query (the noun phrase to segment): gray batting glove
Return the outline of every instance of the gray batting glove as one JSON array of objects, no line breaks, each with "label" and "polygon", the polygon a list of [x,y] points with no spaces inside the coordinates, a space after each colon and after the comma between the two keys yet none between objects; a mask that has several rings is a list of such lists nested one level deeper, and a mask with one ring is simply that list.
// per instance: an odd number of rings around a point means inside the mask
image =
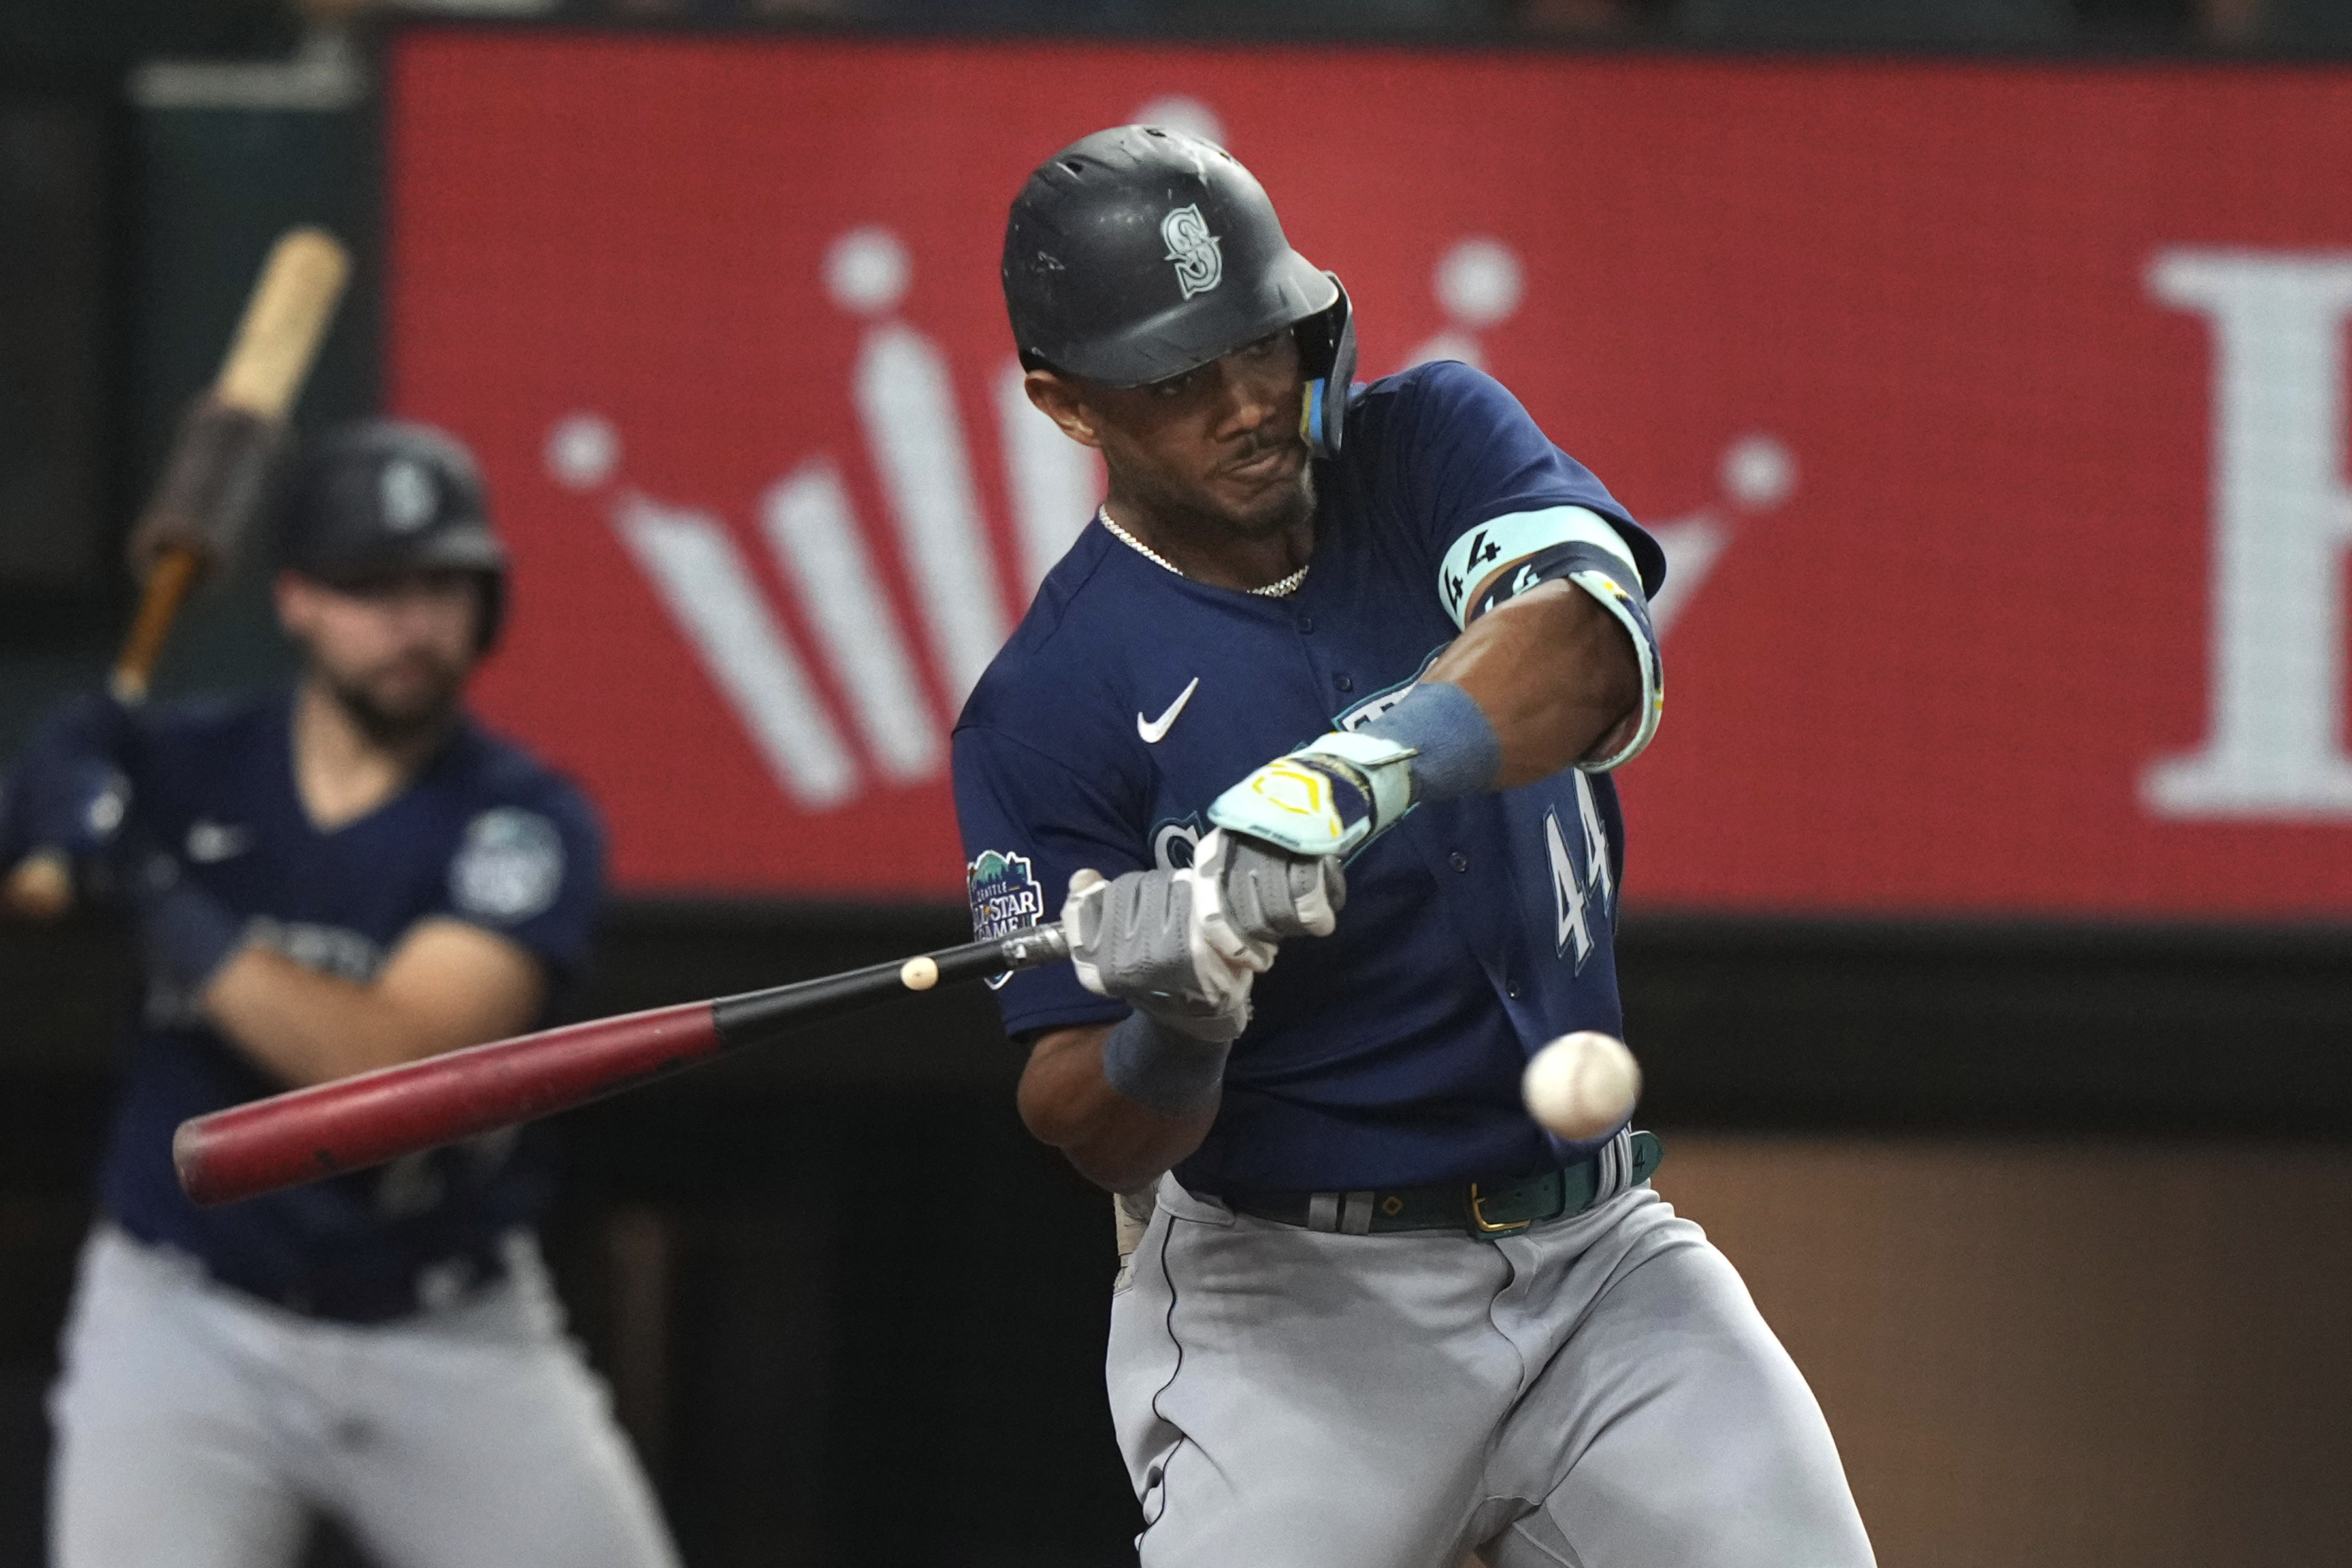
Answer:
[{"label": "gray batting glove", "polygon": [[1216,829],[1205,836],[1195,847],[1193,868],[1200,876],[1214,879],[1219,889],[1223,921],[1236,940],[1217,944],[1237,955],[1242,947],[1265,947],[1297,935],[1330,935],[1346,898],[1344,875],[1338,857],[1299,858],[1256,839]]},{"label": "gray batting glove", "polygon": [[1122,999],[1171,1028],[1200,1041],[1230,1042],[1248,1025],[1250,983],[1273,959],[1271,944],[1248,942],[1224,927],[1218,884],[1194,868],[1128,873],[1111,880],[1088,868],[1074,874],[1061,916],[1074,966],[1081,984],[1097,994]]}]

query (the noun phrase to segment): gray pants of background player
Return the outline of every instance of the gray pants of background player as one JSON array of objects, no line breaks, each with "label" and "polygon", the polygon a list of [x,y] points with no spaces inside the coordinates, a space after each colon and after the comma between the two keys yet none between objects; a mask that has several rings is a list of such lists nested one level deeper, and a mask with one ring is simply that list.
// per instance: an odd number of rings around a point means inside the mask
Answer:
[{"label": "gray pants of background player", "polygon": [[[1143,1568],[1454,1568],[1474,1549],[1494,1568],[1869,1568],[1872,1553],[1820,1407],[1725,1258],[1644,1184],[1496,1243],[1446,1231],[1373,1236],[1320,1233],[1237,1215],[1162,1178],[1154,1213],[1114,1299],[1108,1378],[1118,1436],[1147,1521],[1139,1543]],[[1610,1168],[1626,1170],[1621,1137]]]},{"label": "gray pants of background player", "polygon": [[604,1389],[567,1339],[535,1247],[513,1247],[510,1278],[473,1300],[386,1325],[357,1326],[300,1318],[210,1282],[194,1261],[101,1227],[86,1248],[65,1343],[66,1371],[50,1401],[57,1442],[51,1485],[51,1560],[59,1568],[286,1568],[297,1559],[313,1513],[334,1515],[383,1568],[673,1568],[676,1563],[647,1485],[609,1410]]}]

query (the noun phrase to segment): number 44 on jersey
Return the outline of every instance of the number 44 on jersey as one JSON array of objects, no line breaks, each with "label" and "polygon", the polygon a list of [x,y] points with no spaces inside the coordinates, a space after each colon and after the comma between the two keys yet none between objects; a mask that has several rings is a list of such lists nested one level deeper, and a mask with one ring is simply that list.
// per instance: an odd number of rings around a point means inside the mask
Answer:
[{"label": "number 44 on jersey", "polygon": [[1613,922],[1614,892],[1607,838],[1587,774],[1578,771],[1572,774],[1579,821],[1572,838],[1564,830],[1557,808],[1546,813],[1544,830],[1549,875],[1556,900],[1556,952],[1565,957],[1572,942],[1576,970],[1580,972],[1596,945],[1591,927],[1592,919]]}]

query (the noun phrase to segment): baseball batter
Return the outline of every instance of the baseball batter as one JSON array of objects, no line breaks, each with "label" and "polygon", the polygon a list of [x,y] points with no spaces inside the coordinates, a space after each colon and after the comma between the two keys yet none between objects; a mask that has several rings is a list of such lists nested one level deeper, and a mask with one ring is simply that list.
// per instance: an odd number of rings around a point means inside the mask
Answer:
[{"label": "baseball batter", "polygon": [[1108,462],[1109,494],[971,697],[955,736],[956,791],[981,935],[1063,912],[1076,963],[1013,975],[999,993],[1007,1030],[1034,1044],[1019,1096],[1025,1122],[1143,1222],[1114,1294],[1108,1378],[1116,1426],[1146,1523],[1138,1543],[1148,1568],[1451,1568],[1474,1550],[1496,1568],[1852,1568],[1872,1556],[1822,1413],[1726,1260],[1648,1187],[1657,1141],[1626,1129],[1581,1146],[1551,1141],[1526,1114],[1517,1086],[1529,1052],[1569,1030],[1622,1032],[1611,951],[1624,842],[1611,773],[1647,744],[1661,711],[1661,668],[1646,607],[1663,555],[1596,478],[1550,442],[1502,385],[1467,365],[1436,363],[1356,389],[1348,297],[1290,248],[1263,188],[1223,151],[1171,130],[1129,126],[1088,136],[1041,164],[1012,207],[1003,281],[1032,401]]},{"label": "baseball batter", "polygon": [[98,695],[56,715],[20,760],[0,823],[6,864],[33,845],[63,847],[135,912],[149,972],[142,1014],[101,1175],[101,1219],[85,1250],[56,1392],[51,1557],[62,1568],[261,1568],[295,1562],[314,1515],[332,1515],[386,1568],[448,1568],[481,1563],[663,1568],[675,1561],[646,1482],[562,1322],[530,1233],[550,1184],[537,1144],[499,1137],[242,1205],[198,1210],[174,1181],[171,1137],[184,1117],[529,1028],[578,970],[602,891],[602,833],[574,786],[464,717],[457,700],[467,674],[497,637],[506,570],[472,459],[453,439],[422,426],[373,422],[331,434],[307,456],[290,488],[278,610],[308,661],[298,689],[248,701],[136,713]]}]

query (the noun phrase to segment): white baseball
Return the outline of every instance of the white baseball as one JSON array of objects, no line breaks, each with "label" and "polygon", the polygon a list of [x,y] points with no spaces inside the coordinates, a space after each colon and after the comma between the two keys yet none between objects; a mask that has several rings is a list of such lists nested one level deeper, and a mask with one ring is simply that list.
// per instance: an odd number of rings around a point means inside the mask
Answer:
[{"label": "white baseball", "polygon": [[1551,1041],[1529,1060],[1522,1079],[1523,1099],[1531,1116],[1554,1135],[1571,1140],[1591,1139],[1611,1132],[1622,1122],[1639,1099],[1641,1069],[1626,1045],[1613,1037],[1595,1031],[1579,1031]]}]

